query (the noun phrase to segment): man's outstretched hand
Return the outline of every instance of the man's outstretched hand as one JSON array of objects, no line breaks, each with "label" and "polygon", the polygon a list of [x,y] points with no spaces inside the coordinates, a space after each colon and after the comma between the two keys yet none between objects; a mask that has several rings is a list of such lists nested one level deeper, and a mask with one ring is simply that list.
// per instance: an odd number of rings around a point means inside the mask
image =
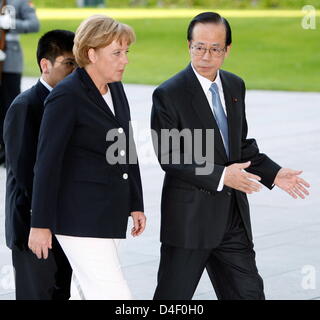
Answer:
[{"label": "man's outstretched hand", "polygon": [[309,195],[309,193],[307,189],[305,189],[310,187],[310,184],[308,183],[303,179],[298,176],[302,173],[302,171],[298,171],[286,168],[281,168],[283,169],[280,169],[274,181],[274,184],[286,192],[295,199],[299,197],[303,199],[305,199],[305,195]]},{"label": "man's outstretched hand", "polygon": [[237,190],[244,192],[248,194],[252,194],[254,192],[259,192],[262,188],[261,184],[254,181],[261,181],[261,177],[258,176],[245,171],[251,164],[250,160],[249,162],[243,163],[235,163],[226,167],[225,177],[224,178],[224,185]]}]

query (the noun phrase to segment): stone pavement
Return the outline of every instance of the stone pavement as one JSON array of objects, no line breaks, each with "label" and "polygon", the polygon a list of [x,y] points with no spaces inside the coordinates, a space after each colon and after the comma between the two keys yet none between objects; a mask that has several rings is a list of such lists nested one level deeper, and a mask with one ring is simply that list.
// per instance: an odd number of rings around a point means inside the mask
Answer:
[{"label": "stone pavement", "polygon": [[[311,183],[311,195],[305,200],[294,200],[282,191],[276,188],[270,191],[264,187],[260,193],[248,196],[251,206],[251,215],[258,269],[264,280],[266,299],[320,299],[320,177],[318,168],[320,156],[320,93],[279,92],[269,91],[247,91],[247,116],[249,127],[249,136],[257,139],[260,149],[281,165],[290,168],[303,170],[303,177]],[[128,239],[122,242],[120,254],[124,273],[135,298],[140,299],[151,299],[156,285],[156,278],[159,259],[160,199],[163,173],[156,161],[151,144],[149,124],[153,86],[135,85],[126,85],[126,90],[131,107],[131,111],[138,150],[144,190],[145,210],[148,219],[146,231],[141,237],[133,239],[128,233]],[[4,240],[4,216],[5,170],[0,167],[0,299],[14,299],[14,289],[10,256],[10,251],[6,248]],[[193,299],[217,299],[205,271]],[[30,87],[37,79],[23,78],[23,89]],[[128,230],[132,229],[130,220]]]}]

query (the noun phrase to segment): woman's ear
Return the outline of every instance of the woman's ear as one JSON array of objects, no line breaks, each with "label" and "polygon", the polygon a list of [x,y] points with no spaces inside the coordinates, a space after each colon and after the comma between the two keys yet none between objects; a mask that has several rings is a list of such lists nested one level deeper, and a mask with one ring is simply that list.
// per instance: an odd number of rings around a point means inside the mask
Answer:
[{"label": "woman's ear", "polygon": [[88,57],[91,63],[95,63],[97,60],[95,49],[91,48],[88,50]]}]

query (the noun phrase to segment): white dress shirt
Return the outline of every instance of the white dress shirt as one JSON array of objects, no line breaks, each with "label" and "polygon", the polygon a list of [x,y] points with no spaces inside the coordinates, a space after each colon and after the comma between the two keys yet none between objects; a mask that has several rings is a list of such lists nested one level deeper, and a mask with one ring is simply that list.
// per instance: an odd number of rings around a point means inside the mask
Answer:
[{"label": "white dress shirt", "polygon": [[102,95],[102,96],[107,104],[114,115],[115,115],[114,106],[113,104],[111,92],[109,87],[108,86],[108,90],[106,94]]},{"label": "white dress shirt", "polygon": [[[215,83],[217,85],[221,102],[224,111],[227,117],[227,115],[225,101],[223,89],[220,76],[219,70],[218,69],[216,77],[213,82],[199,74],[195,69],[192,64],[191,65],[196,76],[199,81],[202,88],[204,92],[210,106],[212,113],[213,111],[212,98],[212,94],[210,90],[209,90],[212,84]],[[217,191],[222,191],[224,183],[224,179],[226,168],[225,168],[221,176]],[[220,129],[220,134],[224,143],[224,139]]]},{"label": "white dress shirt", "polygon": [[40,82],[51,92],[53,89],[41,76],[40,78]]}]

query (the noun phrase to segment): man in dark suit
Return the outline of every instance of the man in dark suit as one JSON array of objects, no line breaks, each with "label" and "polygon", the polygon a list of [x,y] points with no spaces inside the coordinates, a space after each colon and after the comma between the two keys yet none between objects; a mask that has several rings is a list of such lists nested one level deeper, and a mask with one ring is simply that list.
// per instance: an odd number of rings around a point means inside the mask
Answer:
[{"label": "man in dark suit", "polygon": [[[153,105],[151,123],[155,139],[154,144],[161,165],[166,174],[164,179],[161,208],[161,257],[158,275],[158,284],[153,299],[191,299],[205,267],[219,299],[264,299],[263,283],[256,266],[249,212],[249,206],[246,194],[259,191],[261,187],[258,181],[270,189],[276,185],[294,197],[307,195],[308,183],[299,177],[300,171],[282,168],[264,154],[260,153],[255,140],[247,138],[247,125],[245,113],[245,86],[243,80],[236,75],[220,69],[231,48],[231,31],[229,23],[217,13],[207,12],[198,15],[191,21],[188,30],[188,43],[191,61],[187,68],[159,86],[153,94]],[[202,145],[202,151],[208,145],[207,152],[214,147],[214,161],[206,163],[207,168],[212,168],[205,174],[199,174],[198,170],[203,166],[196,161],[199,155],[189,155],[190,146],[178,146],[172,143],[167,150],[163,147],[165,143],[163,129],[171,130],[176,129],[172,134],[173,140],[177,141],[182,130],[189,129],[191,133],[201,128],[201,140],[193,144],[198,147]],[[176,158],[177,153],[182,160],[192,159],[187,163],[162,162],[163,156]],[[207,134],[207,129],[214,129],[213,141]]]},{"label": "man in dark suit", "polygon": [[31,2],[27,0],[0,0],[0,8],[2,9],[0,13],[0,37],[2,36],[5,41],[3,52],[0,52],[0,56],[2,55],[4,60],[0,59],[0,132],[0,165],[5,163],[5,152],[3,138],[3,129],[4,121],[7,110],[16,96],[20,93],[20,87],[23,68],[23,52],[20,43],[20,34],[31,33],[38,32],[40,27],[39,21],[36,15],[35,9]]},{"label": "man in dark suit", "polygon": [[36,85],[19,95],[12,103],[7,113],[4,124],[4,137],[7,155],[6,160],[7,177],[6,196],[6,222],[5,220],[7,246],[12,250],[12,259],[15,272],[16,299],[31,300],[65,300],[69,298],[70,292],[71,269],[69,263],[56,239],[53,240],[53,247],[47,260],[38,260],[28,247],[28,238],[30,230],[32,192],[33,186],[33,171],[36,157],[38,138],[45,100],[49,93],[55,85],[73,71],[76,65],[72,52],[74,33],[66,30],[53,30],[43,35],[39,41],[37,51],[37,59],[41,73],[41,77]]}]

